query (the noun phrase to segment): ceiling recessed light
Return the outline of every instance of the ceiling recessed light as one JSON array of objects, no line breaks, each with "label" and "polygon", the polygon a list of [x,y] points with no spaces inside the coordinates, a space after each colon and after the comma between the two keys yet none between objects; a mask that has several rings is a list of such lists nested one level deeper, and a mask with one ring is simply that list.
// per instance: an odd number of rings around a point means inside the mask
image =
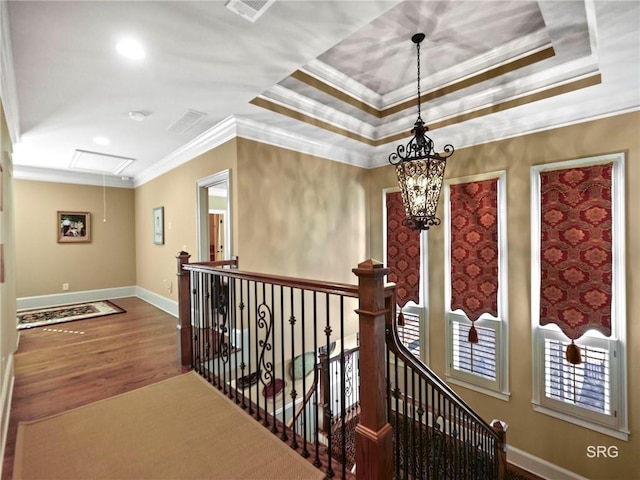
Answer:
[{"label": "ceiling recessed light", "polygon": [[130,111],[128,114],[130,119],[136,121],[140,122],[145,120],[146,116],[143,112],[135,111]]},{"label": "ceiling recessed light", "polygon": [[137,60],[141,59],[145,57],[145,52],[141,44],[135,40],[131,39],[125,39],[116,44],[117,51],[122,55],[128,58]]},{"label": "ceiling recessed light", "polygon": [[106,145],[110,144],[110,140],[108,138],[100,136],[98,136],[93,138],[93,142],[99,145]]}]

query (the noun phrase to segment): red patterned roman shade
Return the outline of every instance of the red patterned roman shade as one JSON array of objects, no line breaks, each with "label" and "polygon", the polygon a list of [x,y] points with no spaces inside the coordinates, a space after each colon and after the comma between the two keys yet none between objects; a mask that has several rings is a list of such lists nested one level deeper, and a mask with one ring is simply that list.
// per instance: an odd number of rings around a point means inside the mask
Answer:
[{"label": "red patterned roman shade", "polygon": [[387,237],[387,267],[389,268],[388,281],[396,283],[396,301],[401,308],[405,306],[407,302],[412,301],[419,305],[420,267],[420,233],[402,224],[406,216],[400,192],[386,193]]},{"label": "red patterned roman shade", "polygon": [[[450,190],[451,234],[451,310],[461,309],[473,323],[485,312],[497,318],[498,312],[498,213],[497,205],[498,179],[487,180],[451,185]],[[475,342],[475,326],[470,333],[470,341]]]},{"label": "red patterned roman shade", "polygon": [[544,172],[540,172],[541,204],[541,272],[540,325],[557,324],[565,335],[573,341],[579,338],[589,329],[596,329],[606,336],[611,336],[612,272],[612,164],[606,164]]}]

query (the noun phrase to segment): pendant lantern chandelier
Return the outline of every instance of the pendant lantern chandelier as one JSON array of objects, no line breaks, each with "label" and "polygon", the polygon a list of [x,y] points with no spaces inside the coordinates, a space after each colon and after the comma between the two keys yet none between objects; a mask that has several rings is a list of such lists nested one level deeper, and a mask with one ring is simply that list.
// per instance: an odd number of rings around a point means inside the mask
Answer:
[{"label": "pendant lantern chandelier", "polygon": [[436,217],[436,211],[444,176],[446,161],[454,152],[454,147],[448,143],[444,148],[444,153],[435,153],[433,141],[425,134],[428,130],[421,117],[420,74],[420,44],[425,38],[424,33],[413,34],[412,41],[416,44],[417,52],[417,83],[418,117],[411,131],[414,137],[405,145],[399,145],[396,151],[390,154],[389,161],[395,167],[406,215],[403,224],[415,230],[427,230],[432,226],[441,224],[441,220]]}]

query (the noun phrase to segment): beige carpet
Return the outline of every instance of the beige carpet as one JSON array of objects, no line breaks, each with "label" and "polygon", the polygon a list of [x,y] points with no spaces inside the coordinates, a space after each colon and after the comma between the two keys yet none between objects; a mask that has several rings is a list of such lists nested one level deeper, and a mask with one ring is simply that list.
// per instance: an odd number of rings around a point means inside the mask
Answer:
[{"label": "beige carpet", "polygon": [[174,378],[39,421],[21,423],[18,430],[14,469],[14,479],[158,479],[319,480],[325,478],[323,474],[195,373],[191,372]]}]

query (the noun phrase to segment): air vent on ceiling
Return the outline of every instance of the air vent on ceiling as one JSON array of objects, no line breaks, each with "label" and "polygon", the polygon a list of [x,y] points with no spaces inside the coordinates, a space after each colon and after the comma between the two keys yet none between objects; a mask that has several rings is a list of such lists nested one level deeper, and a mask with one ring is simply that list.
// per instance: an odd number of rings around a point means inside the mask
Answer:
[{"label": "air vent on ceiling", "polygon": [[274,0],[228,0],[225,5],[230,10],[253,23],[276,1]]},{"label": "air vent on ceiling", "polygon": [[115,175],[119,174],[135,160],[130,158],[77,149],[76,149],[72,157],[69,167],[71,169],[95,173]]},{"label": "air vent on ceiling", "polygon": [[187,110],[184,114],[179,117],[176,121],[167,128],[168,132],[179,134],[183,134],[186,132],[207,115],[204,113],[193,110]]}]

